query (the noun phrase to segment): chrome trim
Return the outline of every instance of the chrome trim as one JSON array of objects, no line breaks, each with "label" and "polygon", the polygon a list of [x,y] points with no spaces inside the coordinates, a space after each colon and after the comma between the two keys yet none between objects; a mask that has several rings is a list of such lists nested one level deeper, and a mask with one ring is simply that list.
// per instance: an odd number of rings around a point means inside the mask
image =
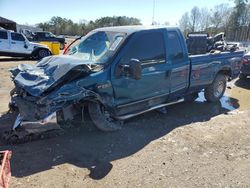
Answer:
[{"label": "chrome trim", "polygon": [[146,110],[131,114],[120,116],[115,117],[116,119],[121,120],[125,120],[133,117],[144,113],[147,112],[163,107],[175,104],[182,102],[184,102],[184,99],[179,99],[179,100],[172,102],[158,105],[150,108]]}]

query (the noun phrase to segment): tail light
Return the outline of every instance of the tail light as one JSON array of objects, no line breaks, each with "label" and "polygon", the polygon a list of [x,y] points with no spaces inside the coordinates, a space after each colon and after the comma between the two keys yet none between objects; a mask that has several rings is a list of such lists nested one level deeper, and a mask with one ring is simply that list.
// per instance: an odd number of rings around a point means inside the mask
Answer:
[{"label": "tail light", "polygon": [[247,58],[243,58],[242,61],[242,65],[248,65],[249,63],[248,59]]}]

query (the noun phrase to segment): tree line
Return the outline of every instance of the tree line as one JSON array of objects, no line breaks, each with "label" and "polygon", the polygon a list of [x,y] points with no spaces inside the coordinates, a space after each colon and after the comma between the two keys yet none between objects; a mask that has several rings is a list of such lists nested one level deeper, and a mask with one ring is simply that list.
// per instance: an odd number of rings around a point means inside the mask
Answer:
[{"label": "tree line", "polygon": [[234,0],[234,7],[231,7],[227,4],[222,4],[216,5],[213,9],[209,9],[205,7],[204,8],[200,8],[196,6],[192,8],[190,12],[184,13],[179,21],[179,25],[181,29],[185,35],[190,32],[204,32],[209,33],[211,36],[220,32],[225,32],[227,39],[233,41],[250,41],[250,5],[247,0]]},{"label": "tree line", "polygon": [[[225,32],[228,40],[235,41],[250,41],[250,3],[246,0],[234,0],[234,7],[231,7],[227,4],[220,4],[211,9],[205,8],[207,7],[200,8],[196,6],[192,8],[189,12],[184,13],[179,21],[179,25],[181,29],[185,35],[190,32],[204,32],[209,33],[211,36],[220,32]],[[103,17],[94,21],[90,21],[82,20],[78,23],[73,22],[71,19],[62,18],[62,17],[55,16],[49,21],[37,24],[37,26],[41,28],[46,31],[50,31],[58,35],[84,35],[95,28],[111,26],[134,25],[141,25],[140,19],[136,18],[123,16]]]},{"label": "tree line", "polygon": [[41,28],[45,31],[49,31],[57,35],[84,35],[88,33],[90,31],[96,28],[103,27],[113,26],[134,25],[141,25],[141,24],[140,20],[136,18],[123,16],[103,17],[94,21],[90,21],[82,20],[78,23],[74,23],[71,19],[62,18],[57,16],[58,17],[52,17],[50,21],[45,22],[37,24],[37,27]]}]

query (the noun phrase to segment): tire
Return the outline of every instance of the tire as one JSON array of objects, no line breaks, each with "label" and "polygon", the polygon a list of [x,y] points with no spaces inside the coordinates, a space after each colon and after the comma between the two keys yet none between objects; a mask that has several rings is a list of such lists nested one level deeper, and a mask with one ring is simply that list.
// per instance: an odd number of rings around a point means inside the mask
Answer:
[{"label": "tire", "polygon": [[92,120],[95,125],[99,130],[107,132],[116,131],[121,129],[121,122],[118,121],[112,118],[109,113],[105,110],[104,106],[97,102],[89,102],[88,106],[89,114]]},{"label": "tire", "polygon": [[65,48],[65,44],[64,43],[60,43],[60,50],[63,50]]},{"label": "tire", "polygon": [[215,78],[212,84],[208,86],[205,90],[204,95],[205,95],[205,99],[209,102],[215,102],[219,101],[222,96],[223,96],[226,89],[226,82],[227,84],[226,76],[223,74],[218,74]]},{"label": "tire", "polygon": [[239,79],[246,79],[247,77],[248,76],[242,73],[241,74],[240,72]]},{"label": "tire", "polygon": [[39,49],[37,53],[37,57],[35,57],[39,60],[50,55],[50,52],[46,49]]}]

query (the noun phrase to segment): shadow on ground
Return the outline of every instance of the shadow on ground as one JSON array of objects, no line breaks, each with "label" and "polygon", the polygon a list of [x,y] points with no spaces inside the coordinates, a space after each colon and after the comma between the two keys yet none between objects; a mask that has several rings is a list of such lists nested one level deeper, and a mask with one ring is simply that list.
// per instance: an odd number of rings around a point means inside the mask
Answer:
[{"label": "shadow on ground", "polygon": [[31,61],[35,61],[30,58],[20,57],[2,57],[4,58],[0,58],[0,62],[4,62],[19,61],[25,61],[23,60],[27,61],[30,60]]},{"label": "shadow on ground", "polygon": [[238,79],[235,83],[236,86],[246,89],[250,89],[250,77],[249,77],[245,79]]},{"label": "shadow on ground", "polygon": [[[162,114],[156,111],[153,111],[129,120],[125,123],[123,129],[117,132],[111,133],[104,133],[92,128],[91,129],[92,124],[89,120],[80,128],[69,129],[64,135],[58,137],[45,140],[35,141],[25,144],[12,146],[8,145],[2,146],[3,149],[9,149],[13,151],[13,155],[11,160],[12,170],[12,176],[19,177],[27,176],[47,170],[64,163],[69,163],[82,168],[86,168],[90,170],[89,176],[93,179],[101,179],[107,175],[112,169],[112,161],[127,157],[139,151],[152,141],[166,135],[174,129],[195,122],[201,122],[210,120],[212,117],[231,111],[227,107],[223,107],[223,102],[211,103],[197,101],[193,103],[184,103],[171,106],[167,108],[167,114]],[[225,98],[229,101],[228,103],[235,108],[239,107],[237,100],[232,98]],[[0,125],[7,121],[6,120],[7,115],[0,118]]]}]

